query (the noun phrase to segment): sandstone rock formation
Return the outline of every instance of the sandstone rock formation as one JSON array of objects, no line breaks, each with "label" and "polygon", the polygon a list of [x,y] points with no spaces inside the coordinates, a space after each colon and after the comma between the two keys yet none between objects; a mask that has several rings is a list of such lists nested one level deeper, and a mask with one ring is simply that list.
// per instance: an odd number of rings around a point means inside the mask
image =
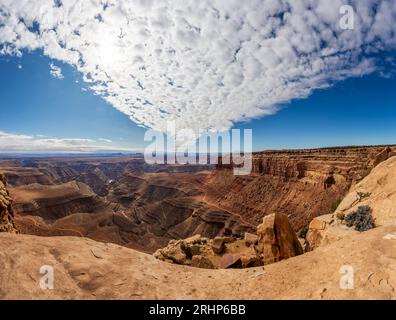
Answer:
[{"label": "sandstone rock formation", "polygon": [[8,192],[6,188],[6,183],[5,178],[4,176],[0,174],[0,232],[6,232],[15,233],[16,231],[14,220],[13,211],[11,205],[11,199]]},{"label": "sandstone rock formation", "polygon": [[[79,237],[41,237],[0,233],[0,247],[8,249],[0,252],[0,299],[176,299],[395,299],[396,277],[396,247],[395,200],[396,156],[380,164],[364,179],[355,185],[333,214],[316,218],[311,222],[307,237],[308,243],[313,230],[317,231],[317,242],[309,245],[317,247],[314,251],[269,265],[240,270],[208,270],[214,268],[241,268],[255,265],[257,257],[256,250],[263,252],[271,251],[273,257],[282,256],[282,252],[299,252],[296,237],[285,217],[277,212],[265,218],[263,225],[259,227],[257,243],[252,235],[231,242],[224,238],[225,252],[217,255],[213,252],[211,240],[198,236],[185,240],[172,240],[167,254],[159,253],[166,260],[174,263],[166,263],[146,254],[114,244],[102,243]],[[341,219],[363,205],[369,206],[375,219],[376,228],[362,233],[346,226]],[[44,290],[39,287],[40,269],[44,265],[54,266],[55,275],[54,290]],[[345,264],[354,270],[354,290],[345,290],[339,285]],[[275,244],[275,250],[267,250]],[[187,262],[189,266],[177,264]],[[191,269],[192,265],[202,269]]]},{"label": "sandstone rock formation", "polygon": [[[395,299],[396,277],[396,224],[373,229],[319,248],[312,252],[263,267],[245,269],[207,270],[166,263],[158,260],[152,256],[130,249],[112,244],[105,244],[84,238],[70,237],[41,237],[24,235],[0,234],[0,247],[8,249],[0,252],[0,299],[250,299]],[[53,266],[55,278],[54,290],[42,290],[39,285],[41,276],[40,269],[43,265]],[[353,290],[344,290],[340,288],[340,270],[346,263],[355,269]]]},{"label": "sandstone rock formation", "polygon": [[374,164],[395,153],[393,146],[386,149],[382,147],[360,147],[261,152],[253,154],[253,172],[247,176],[235,176],[227,165],[211,166],[147,165],[142,157],[67,158],[37,159],[31,158],[0,161],[0,171],[5,174],[9,183],[9,190],[16,199],[13,203],[16,227],[23,233],[48,236],[59,235],[86,236],[99,241],[111,242],[151,253],[164,246],[172,239],[184,239],[196,234],[209,238],[228,236],[243,237],[246,232],[254,234],[263,217],[272,213],[286,213],[295,232],[306,228],[311,220],[319,215],[332,212],[351,187],[369,173]]},{"label": "sandstone rock formation", "polygon": [[30,184],[26,186],[22,186],[11,189],[11,195],[14,201],[13,207],[16,212],[31,216],[38,216],[46,220],[55,221],[75,213],[82,212],[91,213],[96,211],[101,207],[107,206],[88,186],[80,182],[73,181],[67,183],[55,185],[47,186],[39,184]]},{"label": "sandstone rock formation", "polygon": [[287,213],[293,229],[297,232],[306,227],[313,218],[333,211],[348,192],[351,187],[365,177],[377,164],[391,156],[396,150],[396,146],[386,147],[381,146],[377,147],[350,147],[315,149],[258,152],[253,154],[253,171],[250,176],[235,177],[229,165],[218,164],[219,171],[214,172],[208,187],[208,193],[207,200],[227,210],[239,213],[246,221],[256,225],[260,223],[264,215],[275,213]]},{"label": "sandstone rock formation", "polygon": [[246,232],[244,236],[245,245],[249,247],[250,246],[252,246],[258,244],[258,236],[255,234],[250,233]]},{"label": "sandstone rock formation", "polygon": [[[242,217],[205,201],[205,183],[213,166],[148,166],[141,157],[120,157],[118,158],[77,158],[35,159],[8,161],[0,161],[0,170],[11,180],[11,191],[16,200],[14,204],[17,226],[23,233],[50,236],[59,235],[85,236],[96,240],[116,243],[148,252],[152,252],[166,245],[171,239],[186,238],[198,233],[210,238],[226,235],[243,235],[245,231],[255,232],[255,227],[244,221]],[[78,189],[76,185],[85,186]],[[60,207],[55,203],[62,203]],[[88,192],[82,191],[89,188]]]},{"label": "sandstone rock formation", "polygon": [[257,252],[261,255],[265,265],[273,263],[299,255],[303,253],[303,249],[296,234],[292,228],[286,215],[278,213],[267,216],[263,218],[263,223],[257,227],[258,243],[257,248]]},{"label": "sandstone rock formation", "polygon": [[303,249],[300,242],[290,224],[287,216],[283,214],[273,214],[263,218],[263,223],[257,227],[257,234],[246,233],[243,240],[230,237],[217,237],[213,239],[203,238],[199,235],[183,240],[171,240],[167,246],[156,251],[154,255],[157,259],[178,264],[189,265],[196,267],[209,268],[219,268],[223,269],[234,268],[246,268],[269,264],[293,257],[303,253]]},{"label": "sandstone rock formation", "polygon": [[353,234],[359,233],[351,228],[349,228],[338,219],[336,218],[334,214],[327,214],[313,219],[309,226],[309,229],[306,236],[305,247],[305,252],[311,251],[321,246],[327,245],[339,240],[340,240]]},{"label": "sandstone rock formation", "polygon": [[247,246],[243,240],[230,237],[217,237],[213,239],[204,238],[199,235],[194,236],[183,240],[171,240],[167,246],[154,252],[154,257],[160,260],[172,263],[190,266],[199,268],[214,269],[243,268],[253,267],[263,265],[262,259],[256,252],[253,246]]},{"label": "sandstone rock formation", "polygon": [[373,169],[369,175],[353,187],[348,195],[342,201],[334,213],[316,218],[310,224],[306,239],[307,246],[307,250],[312,250],[322,245],[326,245],[350,235],[358,233],[352,228],[348,228],[343,221],[344,217],[355,211],[362,206],[367,206],[371,208],[374,222],[377,227],[396,223],[396,157],[392,157],[384,162],[383,162]]}]

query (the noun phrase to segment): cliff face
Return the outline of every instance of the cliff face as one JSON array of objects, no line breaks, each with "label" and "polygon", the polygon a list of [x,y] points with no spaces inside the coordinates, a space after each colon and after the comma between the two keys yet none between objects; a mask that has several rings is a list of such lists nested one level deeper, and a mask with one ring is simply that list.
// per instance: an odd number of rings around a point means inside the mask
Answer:
[{"label": "cliff face", "polygon": [[360,233],[354,228],[348,226],[345,218],[357,211],[362,207],[369,207],[375,228],[395,224],[396,218],[396,157],[392,157],[375,167],[367,177],[354,186],[340,204],[334,213],[315,218],[310,224],[306,239],[306,250],[313,250],[320,246],[326,245],[352,235]]},{"label": "cliff face", "polygon": [[[112,244],[92,241],[86,238],[68,237],[41,237],[0,233],[0,248],[8,248],[0,254],[0,276],[0,299],[184,299],[315,299],[394,299],[396,284],[396,227],[395,223],[396,211],[396,156],[379,165],[364,179],[355,185],[341,203],[333,216],[326,220],[312,220],[310,231],[321,231],[317,240],[327,240],[311,253],[296,256],[284,261],[260,267],[241,270],[206,270],[161,262],[146,254]],[[376,225],[374,229],[361,233],[350,229],[336,221],[338,212],[346,214],[362,205],[369,205],[372,209]],[[55,290],[42,290],[39,285],[41,276],[37,271],[44,264],[56,267]],[[358,271],[353,274],[353,290],[340,290],[340,280],[345,279],[343,269],[346,263]],[[236,178],[234,187],[239,186],[242,191],[247,185],[246,181],[253,180],[264,175]],[[365,158],[370,166],[375,166],[384,157],[382,151],[380,156]],[[2,199],[9,201],[2,177],[0,187]],[[212,187],[221,171],[226,178],[227,170],[221,170],[212,174]],[[299,180],[306,178],[291,178],[279,177],[278,181]],[[259,227],[259,231],[274,231],[271,226],[263,229]],[[312,182],[321,191],[319,179]],[[341,183],[336,180],[326,191]],[[359,170],[351,168],[350,172],[358,174]],[[277,237],[285,233],[281,230],[276,232]],[[191,243],[190,254],[197,243]],[[306,272],[314,266],[316,272]],[[388,157],[393,155],[389,150]]]},{"label": "cliff face", "polygon": [[325,176],[332,175],[343,175],[348,181],[355,182],[360,180],[369,173],[371,169],[394,154],[396,147],[372,146],[374,147],[347,147],[280,151],[272,151],[255,153],[253,157],[253,174],[267,174],[289,178],[299,178],[308,177],[312,174],[321,174]]},{"label": "cliff face", "polygon": [[16,228],[15,228],[13,212],[11,206],[11,200],[8,192],[6,188],[6,184],[4,176],[0,174],[0,232],[5,232],[16,233]]},{"label": "cliff face", "polygon": [[218,165],[217,169],[212,166],[151,166],[146,164],[142,158],[130,157],[104,158],[24,159],[17,161],[0,161],[0,170],[6,175],[13,202],[17,228],[22,233],[41,235],[81,235],[102,241],[108,241],[149,252],[165,246],[172,239],[184,239],[197,234],[210,238],[218,236],[243,236],[244,232],[254,233],[264,217],[274,213],[287,214],[293,229],[297,232],[306,227],[315,217],[333,212],[352,186],[366,176],[374,166],[389,157],[395,147],[361,147],[357,148],[336,148],[289,151],[276,151],[255,153],[253,159],[253,172],[247,176],[235,176],[230,167]]},{"label": "cliff face", "polygon": [[273,213],[286,213],[289,217],[293,228],[297,231],[307,226],[314,217],[332,212],[353,185],[362,179],[379,163],[385,160],[395,153],[396,147],[354,147],[301,150],[260,152],[253,155],[252,173],[248,176],[234,176],[230,166],[219,165],[217,171],[213,173],[207,194],[209,201],[227,210],[237,212],[249,222],[256,225],[260,222],[263,216]]},{"label": "cliff face", "polygon": [[225,234],[242,235],[246,232],[255,232],[255,226],[244,222],[243,218],[237,214],[206,203],[204,198],[207,178],[215,166],[152,166],[145,163],[143,158],[128,157],[112,158],[23,159],[15,162],[0,161],[0,169],[7,177],[18,229],[21,233],[50,236],[63,235],[81,235],[101,241],[112,242],[144,251],[152,252],[166,245],[172,239],[187,238],[197,233],[210,238]]}]

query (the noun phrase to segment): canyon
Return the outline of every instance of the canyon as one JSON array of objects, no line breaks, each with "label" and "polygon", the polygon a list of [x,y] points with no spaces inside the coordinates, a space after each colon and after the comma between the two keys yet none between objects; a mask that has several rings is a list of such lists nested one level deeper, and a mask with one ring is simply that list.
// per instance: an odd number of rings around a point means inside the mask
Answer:
[{"label": "canyon", "polygon": [[[8,229],[0,234],[0,245],[5,249],[0,254],[0,299],[234,299],[395,299],[396,228],[395,224],[396,192],[395,178],[396,158],[392,147],[368,148],[361,158],[355,148],[347,149],[350,161],[343,161],[345,153],[340,156],[338,151],[298,151],[299,155],[281,152],[277,154],[279,162],[267,159],[268,154],[255,154],[256,163],[277,163],[270,176],[283,178],[278,181],[298,183],[307,179],[314,181],[318,192],[325,193],[322,199],[326,199],[328,190],[339,184],[341,201],[331,213],[313,218],[309,224],[306,240],[309,250],[282,257],[287,251],[279,252],[279,259],[272,261],[264,259],[264,265],[253,265],[249,268],[211,270],[161,261],[154,256],[131,248],[136,244],[120,245],[101,237],[124,232],[133,239],[135,233],[125,228],[115,231],[115,218],[106,225],[98,223],[102,214],[119,215],[124,205],[109,201],[115,197],[114,189],[107,189],[107,196],[97,194],[86,184],[76,179],[72,181],[56,180],[57,176],[48,174],[48,162],[54,164],[61,160],[45,160],[41,166],[29,160],[29,167],[22,167],[19,162],[3,161],[0,189],[1,201],[0,227],[6,225]],[[207,200],[209,187],[228,175],[227,168],[201,168],[195,173],[192,168],[151,168],[150,172],[139,172],[144,186],[135,184],[135,192],[145,200],[154,194],[163,195],[164,188],[146,193],[148,181],[157,186],[165,178],[179,193],[164,193],[163,202],[169,195]],[[236,239],[241,229],[232,229],[230,238],[240,241],[265,244],[275,231],[275,238],[286,242],[292,226],[277,228],[271,226],[289,219],[285,213],[262,213],[263,224],[254,227],[257,238],[246,232],[244,241]],[[360,232],[346,226],[340,213],[347,215],[363,204],[371,207],[375,225],[371,230]],[[42,265],[54,266],[56,277],[54,290],[42,290],[38,284],[41,276],[39,270]],[[354,275],[353,290],[345,290],[339,285],[344,265],[352,268]],[[54,180],[42,179],[48,184],[40,184],[25,173],[30,170],[36,173],[44,172]],[[63,220],[78,215],[74,210],[83,211],[93,222],[88,229],[88,222],[78,219],[73,222]],[[110,159],[95,162],[98,166],[109,160],[111,164],[122,162],[124,167],[137,159]],[[93,160],[67,160],[69,166],[84,163],[85,168],[92,166]],[[29,184],[18,183],[18,170],[24,171]],[[196,235],[188,240],[170,240],[175,244],[189,241],[194,245],[200,236]],[[251,174],[252,179],[269,178],[260,170]],[[303,166],[293,161],[293,157],[299,157],[307,159]],[[64,210],[55,210],[57,202],[62,200],[65,206]],[[325,152],[327,160],[317,164],[316,159]],[[217,189],[217,194],[211,197],[211,201],[219,200],[221,189]],[[12,184],[6,185],[6,175],[13,177]],[[236,225],[242,226],[244,222],[233,216]],[[160,245],[166,237],[158,237],[155,244]],[[69,234],[78,230],[91,235]],[[340,179],[346,171],[350,174],[346,180]],[[215,202],[206,201],[205,206],[216,206]],[[224,228],[215,233],[224,237]],[[294,168],[304,168],[297,176]],[[91,199],[86,204],[75,199]],[[329,174],[333,174],[335,182],[330,183]],[[147,222],[145,232],[153,230]],[[231,198],[224,210],[232,207]],[[15,195],[15,203],[11,206],[11,196]],[[196,178],[186,180],[186,174]],[[15,227],[22,227],[16,235]],[[27,230],[38,235],[27,235]],[[240,219],[250,218],[241,214]],[[62,167],[69,173],[70,167]],[[237,193],[229,187],[229,192]],[[211,230],[202,226],[201,230]],[[144,208],[149,204],[142,203]]]},{"label": "canyon", "polygon": [[240,238],[247,232],[255,233],[264,216],[275,213],[286,214],[295,232],[304,234],[310,222],[316,217],[333,212],[350,188],[366,176],[377,164],[394,154],[396,147],[353,147],[259,152],[253,154],[253,170],[249,176],[235,176],[231,167],[226,165],[148,165],[140,156],[100,157],[0,159],[0,170],[7,180],[9,193],[13,199],[12,207],[15,214],[15,224],[20,233],[42,236],[81,236],[104,242],[109,242],[150,253],[165,246],[173,239],[184,239],[198,234],[204,237],[229,236]]}]

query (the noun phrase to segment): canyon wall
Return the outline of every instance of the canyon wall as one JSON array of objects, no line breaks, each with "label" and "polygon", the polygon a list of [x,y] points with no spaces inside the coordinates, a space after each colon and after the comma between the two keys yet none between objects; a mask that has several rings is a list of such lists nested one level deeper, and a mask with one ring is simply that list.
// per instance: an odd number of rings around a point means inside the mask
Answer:
[{"label": "canyon wall", "polygon": [[252,173],[248,176],[234,176],[230,165],[218,165],[209,183],[208,200],[232,212],[237,212],[249,222],[256,225],[260,223],[263,216],[273,213],[284,213],[288,215],[295,231],[303,230],[314,217],[330,213],[336,209],[339,203],[351,187],[366,176],[377,165],[395,153],[396,147],[375,146],[377,147],[351,147],[261,152],[253,154],[253,162]]},{"label": "canyon wall", "polygon": [[286,214],[295,232],[304,231],[315,217],[333,212],[352,186],[363,178],[379,163],[394,153],[395,147],[359,147],[259,152],[253,155],[253,172],[247,176],[235,176],[231,167],[226,165],[211,166],[175,165],[147,165],[141,157],[20,159],[0,161],[0,171],[8,178],[10,195],[15,198],[13,203],[17,228],[23,233],[42,235],[76,235],[119,244],[144,251],[151,252],[166,245],[172,239],[183,239],[198,234],[204,237],[229,236],[242,237],[246,231],[255,233],[264,216],[275,213]]},{"label": "canyon wall", "polygon": [[8,192],[6,188],[6,183],[5,178],[1,173],[0,176],[0,232],[7,232],[14,233],[16,232],[16,228],[15,228],[13,211],[11,205],[11,199]]}]

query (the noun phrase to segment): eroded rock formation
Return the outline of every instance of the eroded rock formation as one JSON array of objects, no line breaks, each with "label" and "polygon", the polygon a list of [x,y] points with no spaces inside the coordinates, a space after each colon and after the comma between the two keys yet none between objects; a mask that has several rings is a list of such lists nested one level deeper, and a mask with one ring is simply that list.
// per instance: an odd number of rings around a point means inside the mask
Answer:
[{"label": "eroded rock formation", "polygon": [[211,269],[220,268],[224,269],[233,268],[244,268],[253,267],[270,264],[296,256],[303,253],[303,249],[299,240],[296,234],[292,228],[286,215],[277,213],[267,216],[263,218],[263,223],[258,226],[257,231],[257,235],[246,233],[244,239],[236,239],[232,237],[217,237],[213,239],[203,238],[199,235],[183,240],[173,240],[169,242],[168,246],[158,250],[153,255],[158,259],[173,263]]},{"label": "eroded rock formation", "polygon": [[15,233],[16,231],[14,220],[13,211],[11,205],[11,199],[8,192],[6,188],[6,183],[5,178],[1,173],[0,175],[0,232],[6,232]]},{"label": "eroded rock formation", "polygon": [[248,222],[258,226],[264,216],[273,213],[287,213],[293,229],[297,232],[308,226],[315,217],[333,212],[352,186],[369,174],[374,167],[394,154],[396,147],[380,147],[351,147],[261,152],[253,154],[253,173],[248,176],[234,176],[229,165],[218,165],[219,170],[214,172],[208,187],[208,193],[207,200],[232,212],[238,212]]},{"label": "eroded rock formation", "polygon": [[312,250],[322,246],[327,245],[351,235],[358,233],[354,228],[348,227],[344,221],[345,217],[358,210],[359,207],[367,206],[371,209],[374,222],[376,227],[395,224],[396,220],[396,157],[393,157],[383,162],[373,169],[369,175],[353,187],[349,193],[342,201],[334,213],[315,218],[310,224],[306,239],[307,250]]},{"label": "eroded rock formation", "polygon": [[256,251],[253,245],[247,245],[245,241],[241,239],[236,239],[232,237],[217,237],[214,239],[209,239],[197,235],[190,238],[182,240],[171,240],[167,246],[154,252],[154,257],[160,260],[172,263],[200,268],[211,269],[247,268],[263,265],[263,262],[260,256]]},{"label": "eroded rock formation", "polygon": [[[324,216],[316,219],[309,225],[311,230],[324,231],[321,242],[313,252],[293,257],[284,261],[260,267],[241,270],[215,270],[193,269],[189,266],[166,263],[146,254],[120,246],[76,237],[41,237],[0,233],[0,247],[7,248],[0,255],[2,270],[0,274],[0,299],[192,299],[394,299],[396,284],[396,227],[395,223],[396,191],[396,156],[380,164],[363,180],[354,186],[333,215]],[[364,232],[359,232],[344,225],[341,219],[363,205],[369,206],[375,219],[375,228]],[[230,242],[223,239],[226,248],[221,261],[232,267],[238,267],[242,260],[232,254],[226,255],[228,246],[241,243],[245,247],[260,246],[260,236],[257,240],[252,233],[242,239]],[[178,244],[185,256],[192,255],[191,264],[206,269],[213,267],[212,263],[194,246],[198,236],[189,240],[189,250]],[[41,290],[39,284],[41,276],[38,271],[43,264],[54,266],[56,275],[55,290]],[[340,290],[340,272],[345,263],[354,267],[354,290]],[[340,238],[324,245],[323,241],[331,232]],[[267,224],[274,225],[276,220],[276,216],[267,218]],[[210,240],[207,239],[208,250],[213,250]]]},{"label": "eroded rock formation", "polygon": [[269,264],[293,257],[303,253],[303,249],[299,240],[296,234],[292,228],[286,215],[280,213],[276,213],[267,216],[263,218],[263,223],[259,225],[257,229],[258,241],[257,250],[262,257],[264,264]]},{"label": "eroded rock formation", "polygon": [[247,176],[234,176],[229,167],[220,164],[216,169],[212,166],[149,166],[141,157],[82,158],[22,159],[0,161],[0,171],[5,174],[9,182],[9,190],[16,199],[13,203],[17,228],[24,233],[40,235],[61,235],[86,236],[96,240],[112,242],[151,253],[164,246],[172,239],[184,239],[197,234],[210,238],[226,236],[243,237],[246,232],[254,234],[263,217],[272,213],[282,213],[287,215],[294,230],[298,232],[306,228],[311,220],[318,216],[332,212],[350,188],[370,172],[373,166],[393,154],[396,147],[360,147],[356,148],[336,148],[309,150],[262,152],[253,154],[253,172]]}]

